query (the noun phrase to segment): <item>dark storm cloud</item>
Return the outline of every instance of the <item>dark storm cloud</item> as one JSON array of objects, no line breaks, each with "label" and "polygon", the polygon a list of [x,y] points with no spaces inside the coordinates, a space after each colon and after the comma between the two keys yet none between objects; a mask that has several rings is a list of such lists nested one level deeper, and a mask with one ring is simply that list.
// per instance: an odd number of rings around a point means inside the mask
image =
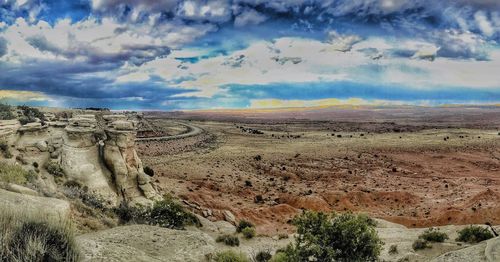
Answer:
[{"label": "dark storm cloud", "polygon": [[170,48],[164,46],[140,45],[124,44],[121,51],[117,53],[107,53],[100,51],[100,49],[93,47],[84,43],[74,43],[70,49],[63,49],[56,46],[50,42],[43,36],[37,36],[35,37],[26,38],[28,43],[37,49],[43,52],[49,52],[55,55],[62,56],[68,59],[74,59],[78,57],[84,57],[90,64],[113,63],[121,63],[128,62],[134,65],[140,65],[146,62],[159,58],[167,56],[170,52]]},{"label": "dark storm cloud", "polygon": [[7,43],[5,39],[1,37],[0,38],[0,57],[1,57],[7,53]]},{"label": "dark storm cloud", "polygon": [[50,96],[71,98],[79,102],[82,107],[85,103],[94,105],[101,103],[105,100],[109,102],[113,100],[117,103],[135,102],[139,101],[145,104],[150,104],[150,108],[155,106],[159,108],[160,104],[171,96],[188,92],[197,91],[193,89],[188,89],[168,88],[161,82],[154,78],[149,81],[126,83],[117,83],[111,78],[97,76],[97,73],[117,69],[113,64],[91,65],[83,63],[63,62],[45,62],[41,64],[37,63],[28,63],[21,66],[10,66],[0,62],[0,70],[3,74],[0,78],[0,86],[8,87],[13,90],[17,90],[41,92]]}]

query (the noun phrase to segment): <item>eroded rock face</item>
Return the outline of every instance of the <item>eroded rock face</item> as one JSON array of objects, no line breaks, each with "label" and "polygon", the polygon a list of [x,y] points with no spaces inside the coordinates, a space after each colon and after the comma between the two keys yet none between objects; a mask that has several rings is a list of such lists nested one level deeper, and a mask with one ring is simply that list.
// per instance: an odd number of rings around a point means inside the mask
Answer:
[{"label": "eroded rock face", "polygon": [[176,261],[182,262],[189,261],[206,261],[206,255],[213,253],[215,249],[215,241],[207,234],[200,232],[194,232],[182,230],[174,230],[158,227],[142,225],[133,225],[131,226],[123,226],[99,232],[82,235],[77,237],[77,242],[82,251],[83,261],[167,261],[171,262]]},{"label": "eroded rock face", "polygon": [[123,120],[119,120],[111,123],[112,128],[106,129],[107,139],[105,143],[103,153],[105,162],[107,166],[113,174],[118,192],[125,201],[132,203],[147,204],[152,200],[158,199],[158,195],[152,186],[149,177],[143,172],[143,165],[135,150],[135,144],[136,132],[133,123]]},{"label": "eroded rock face", "polygon": [[112,204],[116,204],[118,201],[116,190],[113,182],[112,175],[106,167],[101,159],[98,142],[95,137],[95,120],[87,116],[83,117],[80,116],[70,120],[70,124],[65,128],[64,143],[61,154],[61,165],[68,179],[79,182],[82,186],[86,186],[91,191],[103,197]]}]

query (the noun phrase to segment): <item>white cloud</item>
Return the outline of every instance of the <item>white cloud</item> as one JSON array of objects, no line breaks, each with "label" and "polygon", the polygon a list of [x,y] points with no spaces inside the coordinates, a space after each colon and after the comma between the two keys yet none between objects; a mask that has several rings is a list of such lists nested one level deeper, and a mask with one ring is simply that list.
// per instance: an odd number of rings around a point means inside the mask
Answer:
[{"label": "white cloud", "polygon": [[328,34],[327,42],[331,44],[328,48],[328,49],[337,51],[344,52],[350,51],[353,45],[362,40],[363,39],[359,36],[355,35],[342,35],[335,31],[330,31]]},{"label": "white cloud", "polygon": [[269,18],[268,17],[258,12],[253,9],[249,9],[244,11],[236,17],[234,21],[234,25],[237,27],[242,27],[248,25],[256,25],[261,23],[267,20]]},{"label": "white cloud", "polygon": [[488,19],[484,12],[480,11],[478,11],[474,14],[474,18],[479,28],[483,34],[489,37],[491,37],[495,32],[495,30]]}]

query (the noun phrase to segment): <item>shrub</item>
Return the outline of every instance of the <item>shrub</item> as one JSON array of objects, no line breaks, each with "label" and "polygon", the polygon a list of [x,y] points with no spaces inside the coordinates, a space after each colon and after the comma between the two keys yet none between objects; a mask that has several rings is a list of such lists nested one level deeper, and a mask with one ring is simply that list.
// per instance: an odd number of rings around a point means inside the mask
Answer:
[{"label": "shrub", "polygon": [[223,235],[219,236],[216,238],[216,242],[221,242],[225,244],[225,245],[232,246],[239,246],[240,242],[237,236],[229,235],[225,234],[227,235]]},{"label": "shrub", "polygon": [[68,222],[57,222],[47,219],[46,216],[29,214],[16,214],[10,211],[3,210],[0,213],[0,230],[3,234],[0,234],[0,261],[79,261],[79,252],[74,237],[71,226]]},{"label": "shrub", "polygon": [[427,248],[431,248],[432,247],[426,240],[422,239],[419,238],[413,242],[412,247],[415,251]]},{"label": "shrub", "polygon": [[251,227],[248,227],[244,228],[241,232],[246,239],[250,239],[254,237],[255,237],[256,233],[255,228]]},{"label": "shrub", "polygon": [[[22,112],[23,115],[24,116],[19,119],[21,122],[21,118],[23,118],[23,121],[27,121],[27,123],[35,122],[37,118],[44,122],[45,119],[44,114],[36,108],[31,107],[25,105],[21,106],[18,106],[18,110],[19,108]],[[24,122],[23,126],[25,124]]]},{"label": "shrub", "polygon": [[7,104],[0,103],[0,120],[10,120],[15,118],[14,114],[12,113],[11,106]]},{"label": "shrub", "polygon": [[307,211],[293,219],[293,223],[297,228],[298,237],[295,239],[295,243],[288,246],[285,251],[288,261],[309,261],[314,258],[317,261],[376,261],[380,253],[382,244],[370,219],[364,215],[356,215],[349,213],[338,215],[319,212]]},{"label": "shrub", "polygon": [[238,225],[236,229],[236,230],[238,233],[242,232],[242,230],[248,227],[254,227],[254,226],[251,222],[244,220],[240,220]]},{"label": "shrub", "polygon": [[146,207],[135,205],[135,206],[124,203],[114,210],[115,212],[123,223],[133,222],[133,223],[154,225],[174,229],[184,229],[185,226],[192,225],[201,226],[201,224],[196,216],[189,212],[184,210],[184,208],[170,197],[165,197],[163,200],[155,202],[152,207]]},{"label": "shrub", "polygon": [[62,177],[65,175],[64,171],[59,163],[51,161],[49,161],[45,166],[45,170],[46,168],[47,172],[57,177]]},{"label": "shrub", "polygon": [[93,208],[102,210],[106,210],[106,204],[108,201],[101,196],[90,191],[86,187],[82,188],[80,187],[78,182],[72,181],[65,182],[65,186],[62,191],[65,196],[72,199],[79,199],[86,205]]},{"label": "shrub", "polygon": [[0,151],[2,151],[5,158],[12,158],[13,155],[12,154],[10,150],[9,146],[7,142],[3,140],[0,140]]},{"label": "shrub", "polygon": [[474,226],[470,226],[465,228],[459,231],[458,234],[459,235],[456,241],[472,243],[477,243],[494,237],[492,233],[487,229],[479,226]]},{"label": "shrub", "polygon": [[29,181],[33,180],[36,176],[36,175],[31,172],[27,171],[20,166],[19,165],[4,163],[6,162],[0,162],[0,182],[10,183],[22,185],[26,184]]},{"label": "shrub", "polygon": [[398,252],[398,250],[397,245],[393,244],[395,245],[391,245],[388,252],[390,254],[397,254]]},{"label": "shrub", "polygon": [[253,261],[256,262],[267,262],[271,260],[272,256],[270,252],[268,251],[259,251],[258,253],[253,256]]},{"label": "shrub", "polygon": [[287,253],[282,252],[278,252],[268,261],[271,262],[286,262],[293,261],[285,254]]},{"label": "shrub", "polygon": [[149,176],[152,177],[153,177],[155,173],[153,169],[148,166],[145,166],[143,169],[144,173]]},{"label": "shrub", "polygon": [[438,229],[432,228],[426,230],[418,237],[421,239],[423,239],[430,242],[444,242],[448,237],[446,233],[442,232],[441,233]]},{"label": "shrub", "polygon": [[180,229],[184,229],[185,226],[190,225],[196,225],[200,226],[200,223],[197,217],[191,213],[185,211],[183,207],[178,203],[171,198],[167,196],[164,200],[156,202],[150,212],[150,224],[156,225],[167,228]]},{"label": "shrub", "polygon": [[230,250],[225,251],[219,252],[214,256],[213,261],[218,262],[249,262],[248,258],[243,254],[241,253],[235,253],[237,252]]},{"label": "shrub", "polygon": [[34,168],[38,168],[39,166],[40,165],[36,162],[33,162],[32,164]]}]

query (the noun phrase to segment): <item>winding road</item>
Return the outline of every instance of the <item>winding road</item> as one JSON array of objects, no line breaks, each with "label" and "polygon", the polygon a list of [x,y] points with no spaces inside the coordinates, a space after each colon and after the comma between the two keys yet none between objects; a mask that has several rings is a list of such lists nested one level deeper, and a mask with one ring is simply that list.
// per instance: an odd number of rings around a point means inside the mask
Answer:
[{"label": "winding road", "polygon": [[143,138],[136,138],[135,142],[136,141],[140,142],[141,141],[164,141],[178,139],[190,137],[195,136],[200,134],[204,131],[202,128],[189,124],[182,122],[175,122],[181,125],[185,126],[188,128],[187,132],[176,135],[168,136],[151,137]]}]

